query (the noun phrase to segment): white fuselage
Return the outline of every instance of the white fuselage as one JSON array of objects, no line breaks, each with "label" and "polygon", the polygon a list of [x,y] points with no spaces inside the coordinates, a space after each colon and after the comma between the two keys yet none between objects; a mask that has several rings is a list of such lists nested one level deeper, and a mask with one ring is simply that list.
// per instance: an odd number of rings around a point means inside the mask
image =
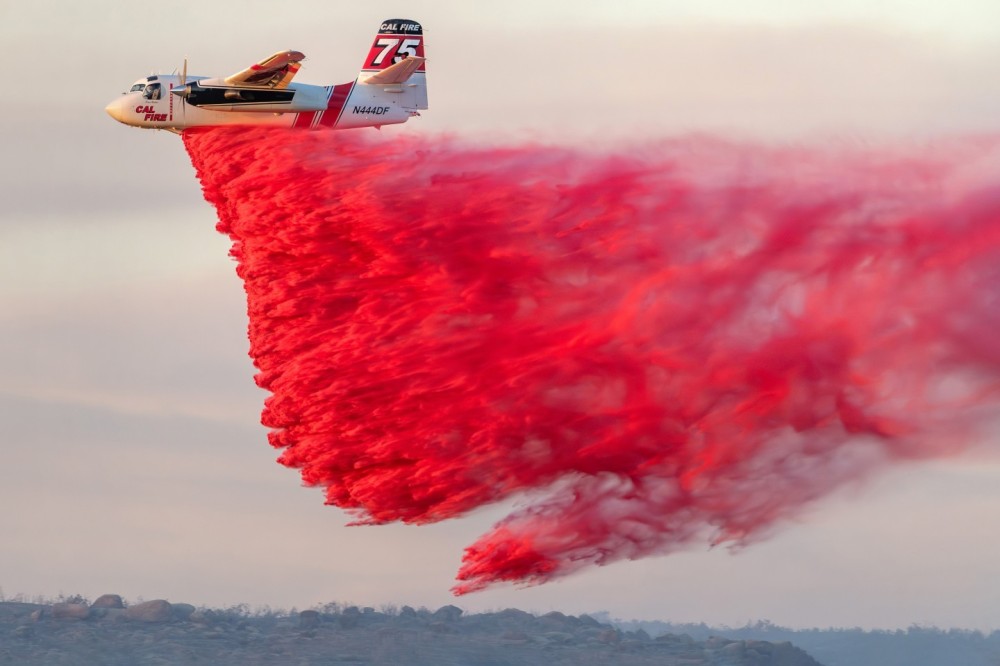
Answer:
[{"label": "white fuselage", "polygon": [[[130,89],[108,105],[105,110],[116,120],[130,126],[179,131],[190,127],[228,125],[264,125],[305,128],[319,127],[336,128],[351,128],[402,123],[416,113],[411,97],[412,83],[401,86],[383,86],[354,82],[333,86],[320,86],[292,83],[282,90],[227,86],[222,79],[193,76],[186,78],[184,95],[172,92],[181,89],[179,75],[157,75],[138,80]],[[423,85],[424,72],[419,72],[413,76]]]}]

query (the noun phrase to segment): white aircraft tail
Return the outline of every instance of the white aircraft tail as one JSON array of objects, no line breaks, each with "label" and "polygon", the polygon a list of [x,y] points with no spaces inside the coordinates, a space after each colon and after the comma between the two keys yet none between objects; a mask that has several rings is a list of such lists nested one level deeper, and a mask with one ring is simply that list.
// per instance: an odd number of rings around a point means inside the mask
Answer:
[{"label": "white aircraft tail", "polygon": [[409,110],[424,110],[428,108],[424,43],[422,27],[418,22],[406,19],[388,19],[381,24],[357,81],[361,85],[381,88],[379,96],[391,96],[395,104]]}]

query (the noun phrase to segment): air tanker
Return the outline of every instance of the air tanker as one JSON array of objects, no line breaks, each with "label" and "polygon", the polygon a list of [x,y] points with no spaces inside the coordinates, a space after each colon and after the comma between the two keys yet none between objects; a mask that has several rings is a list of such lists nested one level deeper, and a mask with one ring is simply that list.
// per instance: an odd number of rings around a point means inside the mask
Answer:
[{"label": "air tanker", "polygon": [[265,125],[307,129],[314,128],[346,129],[403,123],[428,108],[423,33],[422,26],[414,20],[390,19],[382,23],[356,80],[348,83],[324,86],[292,82],[306,56],[294,50],[281,51],[225,79],[187,75],[187,59],[180,74],[153,75],[137,80],[130,89],[106,106],[107,113],[119,122],[136,127],[180,132],[193,127],[228,125]]}]

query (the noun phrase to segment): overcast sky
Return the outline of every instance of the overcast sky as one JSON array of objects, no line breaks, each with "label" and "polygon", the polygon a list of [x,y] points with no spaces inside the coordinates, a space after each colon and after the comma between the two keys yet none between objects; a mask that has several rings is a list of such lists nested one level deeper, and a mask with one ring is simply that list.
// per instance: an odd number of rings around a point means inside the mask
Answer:
[{"label": "overcast sky", "polygon": [[[437,607],[454,601],[448,592],[463,550],[509,507],[493,507],[462,520],[425,527],[344,528],[345,514],[323,505],[320,491],[300,488],[297,473],[279,466],[257,419],[265,394],[253,385],[242,287],[178,136],[119,126],[102,108],[141,75],[174,70],[188,56],[190,74],[229,75],[279,49],[295,48],[309,55],[298,81],[328,84],[352,80],[382,18],[413,18],[425,24],[431,109],[395,132],[483,134],[517,141],[526,136],[569,141],[631,141],[695,131],[773,142],[902,140],[919,142],[947,135],[996,132],[1000,119],[1000,4],[992,0],[858,0],[822,3],[769,0],[564,2],[536,0],[336,3],[305,0],[287,12],[266,1],[204,3],[0,2],[0,41],[13,61],[0,94],[0,408],[0,586],[5,594],[111,593],[220,605],[242,602],[301,608],[328,601]],[[591,570],[554,584],[523,590],[504,588],[459,599],[458,605],[471,610],[508,607],[576,613],[606,609],[618,617],[737,623],[760,618],[791,626],[905,627],[913,623],[1000,629],[1000,534],[1000,463],[981,455],[904,467],[830,497],[770,540],[736,554],[705,549]]]}]

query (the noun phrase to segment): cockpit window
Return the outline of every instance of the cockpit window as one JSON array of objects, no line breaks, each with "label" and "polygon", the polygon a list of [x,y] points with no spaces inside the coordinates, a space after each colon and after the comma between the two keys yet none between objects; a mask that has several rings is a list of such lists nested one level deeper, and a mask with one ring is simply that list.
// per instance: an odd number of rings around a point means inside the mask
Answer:
[{"label": "cockpit window", "polygon": [[130,88],[129,92],[133,92],[140,91],[144,89],[145,85],[144,83],[136,83]]},{"label": "cockpit window", "polygon": [[159,100],[161,96],[161,85],[158,83],[151,83],[153,84],[146,85],[143,91],[143,98],[151,100]]}]

